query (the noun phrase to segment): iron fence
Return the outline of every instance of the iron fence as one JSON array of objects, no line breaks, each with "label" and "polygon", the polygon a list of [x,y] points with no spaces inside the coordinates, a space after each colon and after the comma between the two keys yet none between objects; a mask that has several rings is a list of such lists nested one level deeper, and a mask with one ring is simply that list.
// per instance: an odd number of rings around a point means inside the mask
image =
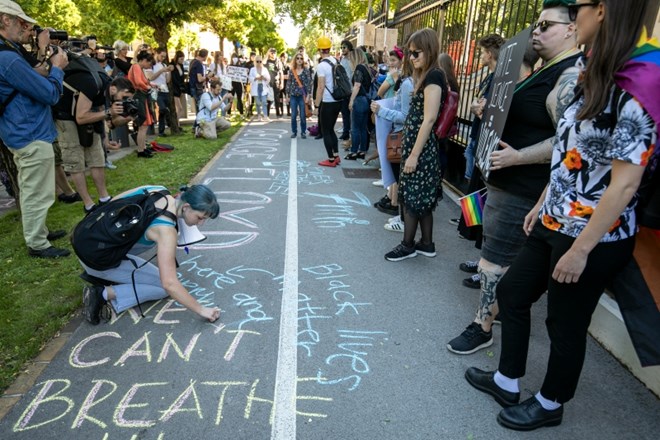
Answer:
[{"label": "iron fence", "polygon": [[482,36],[494,33],[509,38],[529,26],[536,18],[541,10],[542,0],[399,0],[392,16],[388,18],[389,0],[383,0],[376,8],[379,12],[373,14],[369,22],[377,27],[397,28],[400,44],[403,44],[410,34],[422,28],[429,27],[437,31],[441,41],[441,50],[449,54],[454,61],[456,74],[460,87],[459,126],[458,134],[451,139],[450,148],[455,150],[449,154],[450,167],[453,171],[447,178],[455,184],[461,183],[465,164],[461,154],[468,141],[472,118],[469,108],[478,85],[488,73],[487,69],[480,64],[480,51],[476,43]]}]

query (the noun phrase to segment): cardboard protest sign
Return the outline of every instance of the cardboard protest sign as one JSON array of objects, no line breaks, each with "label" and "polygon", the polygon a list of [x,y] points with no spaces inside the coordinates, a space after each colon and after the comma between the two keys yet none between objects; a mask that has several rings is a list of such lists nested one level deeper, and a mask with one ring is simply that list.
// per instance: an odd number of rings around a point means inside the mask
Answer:
[{"label": "cardboard protest sign", "polygon": [[486,180],[489,175],[491,163],[490,156],[497,149],[504,128],[516,85],[520,74],[520,69],[532,29],[531,27],[522,31],[507,41],[500,49],[497,66],[493,77],[490,96],[483,114],[476,156],[476,163]]},{"label": "cardboard protest sign", "polygon": [[228,77],[230,77],[232,81],[241,82],[247,82],[249,70],[246,68],[235,66],[227,66],[226,72]]}]

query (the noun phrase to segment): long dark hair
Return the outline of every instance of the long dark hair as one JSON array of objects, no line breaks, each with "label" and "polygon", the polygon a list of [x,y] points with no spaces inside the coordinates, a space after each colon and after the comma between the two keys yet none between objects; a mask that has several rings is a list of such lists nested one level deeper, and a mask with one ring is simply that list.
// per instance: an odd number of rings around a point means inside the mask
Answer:
[{"label": "long dark hair", "polygon": [[439,62],[440,68],[444,71],[450,91],[459,92],[459,85],[457,80],[455,74],[454,64],[451,56],[446,53],[442,53],[439,57]]},{"label": "long dark hair", "polygon": [[605,7],[605,17],[597,32],[584,76],[581,83],[585,99],[583,104],[577,115],[578,119],[592,119],[606,107],[609,97],[609,91],[614,82],[614,74],[621,69],[634,50],[642,32],[642,28],[646,15],[648,0],[601,0]]},{"label": "long dark hair", "polygon": [[419,50],[424,51],[425,60],[425,64],[420,71],[414,70],[413,75],[415,83],[415,88],[414,93],[416,93],[425,86],[425,80],[429,71],[439,68],[438,58],[439,56],[439,42],[437,33],[432,28],[424,28],[413,33],[406,43],[406,47],[409,51],[412,44]]}]

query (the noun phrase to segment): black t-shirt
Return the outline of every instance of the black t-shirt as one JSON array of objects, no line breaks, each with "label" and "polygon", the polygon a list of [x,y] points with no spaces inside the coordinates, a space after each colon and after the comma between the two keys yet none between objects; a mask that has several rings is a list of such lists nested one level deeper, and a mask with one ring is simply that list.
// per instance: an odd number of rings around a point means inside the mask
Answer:
[{"label": "black t-shirt", "polygon": [[[574,55],[545,70],[532,79],[521,89],[514,93],[501,140],[518,150],[537,144],[555,135],[556,129],[546,107],[547,98],[560,76],[566,69],[575,65],[580,55]],[[531,200],[538,200],[549,180],[550,172],[550,163],[513,166],[491,172],[488,178],[488,183],[498,188]]]},{"label": "black t-shirt", "polygon": [[[104,90],[99,92],[95,81],[90,73],[80,72],[69,75],[65,74],[64,81],[83,94],[92,102],[92,109],[97,108],[103,108],[105,104]],[[63,89],[63,94],[58,102],[54,107],[56,119],[65,120],[75,120],[72,106],[73,94],[75,93],[65,86]]]},{"label": "black t-shirt", "polygon": [[371,85],[372,79],[369,69],[362,64],[358,64],[354,71],[352,79],[353,84],[360,83],[361,85],[360,89],[357,96],[367,96],[368,92]]},{"label": "black t-shirt", "polygon": [[270,83],[271,87],[275,87],[278,79],[277,77],[279,73],[282,69],[281,64],[278,59],[267,59],[265,62],[265,66],[268,70],[270,75]]}]

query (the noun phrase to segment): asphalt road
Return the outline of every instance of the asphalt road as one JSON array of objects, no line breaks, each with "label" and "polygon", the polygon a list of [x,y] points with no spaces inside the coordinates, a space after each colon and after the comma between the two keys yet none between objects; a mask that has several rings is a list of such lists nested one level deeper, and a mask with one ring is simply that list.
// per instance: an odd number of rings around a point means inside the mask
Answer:
[{"label": "asphalt road", "polygon": [[[656,439],[660,428],[659,400],[591,338],[577,397],[566,405],[563,425],[526,434],[500,428],[495,419],[500,407],[491,399],[470,387],[463,377],[466,367],[496,368],[499,354],[499,327],[495,327],[495,345],[470,356],[451,355],[444,346],[472,320],[479,292],[461,286],[460,262],[478,257],[472,243],[459,238],[447,220],[460,214],[457,205],[447,197],[436,210],[434,236],[438,254],[435,258],[418,257],[396,263],[384,261],[383,255],[400,241],[401,235],[383,229],[387,217],[371,206],[384,192],[370,184],[378,173],[359,162],[344,161],[337,169],[316,166],[325,155],[321,140],[289,138],[288,120],[248,124],[200,179],[217,193],[222,215],[201,229],[209,239],[179,254],[179,277],[200,302],[222,308],[220,321],[210,324],[168,300],[145,305],[145,320],[132,311],[95,327],[83,322],[27,395],[0,422],[0,439],[157,439],[204,438],[245,439],[346,439],[375,440],[428,439]],[[543,301],[535,307],[528,373],[521,383],[524,398],[539,390],[548,354]]]}]

